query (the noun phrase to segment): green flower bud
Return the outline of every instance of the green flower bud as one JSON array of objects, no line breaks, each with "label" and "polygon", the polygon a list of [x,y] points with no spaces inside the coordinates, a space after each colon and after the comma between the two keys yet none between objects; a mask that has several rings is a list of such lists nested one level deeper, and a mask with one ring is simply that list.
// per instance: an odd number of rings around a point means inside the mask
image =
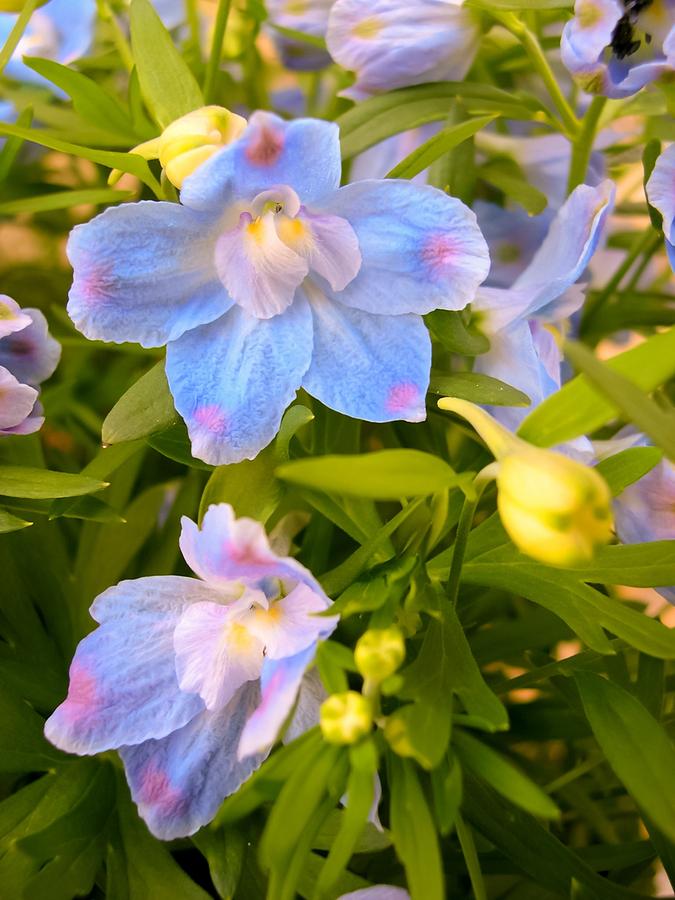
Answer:
[{"label": "green flower bud", "polygon": [[550,565],[572,566],[591,561],[597,548],[607,543],[612,535],[611,494],[605,481],[595,470],[558,453],[533,448],[507,457],[501,462],[497,479],[499,513],[505,529],[518,548],[532,557]]},{"label": "green flower bud", "polygon": [[208,159],[223,147],[237,139],[247,126],[246,119],[220,106],[206,106],[189,113],[171,123],[159,137],[139,145],[131,151],[147,159],[159,159],[168,180],[176,187],[180,189],[184,180]]},{"label": "green flower bud", "polygon": [[354,653],[356,665],[361,675],[365,678],[379,683],[391,675],[399,668],[405,657],[405,642],[399,627],[393,626],[385,629],[370,629],[363,634],[357,642]]},{"label": "green flower bud", "polygon": [[367,735],[371,731],[373,723],[373,711],[371,702],[360,694],[353,691],[349,691],[332,695],[325,700],[320,709],[320,726],[324,739],[329,743],[341,745],[353,744]]},{"label": "green flower bud", "polygon": [[467,419],[481,436],[498,460],[497,470],[498,508],[503,525],[513,542],[521,551],[546,564],[561,566],[573,566],[591,561],[596,549],[611,540],[613,528],[610,490],[597,471],[559,453],[535,447],[508,431],[483,410],[468,402],[454,398],[442,398],[439,407],[456,413]]}]

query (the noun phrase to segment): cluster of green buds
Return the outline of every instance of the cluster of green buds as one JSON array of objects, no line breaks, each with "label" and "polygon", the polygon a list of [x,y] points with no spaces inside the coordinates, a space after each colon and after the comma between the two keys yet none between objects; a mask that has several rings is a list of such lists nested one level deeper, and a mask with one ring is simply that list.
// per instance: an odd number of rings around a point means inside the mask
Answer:
[{"label": "cluster of green buds", "polygon": [[219,150],[236,140],[243,132],[247,125],[247,120],[223,107],[211,105],[193,111],[176,120],[166,127],[160,136],[137,146],[130,151],[148,160],[159,159],[166,177],[176,188],[180,189],[185,179]]},{"label": "cluster of green buds", "polygon": [[613,528],[610,491],[607,484],[596,470],[557,452],[533,446],[508,431],[483,410],[471,403],[454,398],[442,398],[438,404],[440,408],[458,414],[470,422],[491,450],[497,461],[495,470],[498,494],[497,503],[502,524],[514,543],[521,551],[546,564],[560,566],[574,566],[590,561],[599,547],[604,545],[612,538]]},{"label": "cluster of green buds", "polygon": [[324,738],[328,743],[346,745],[357,743],[371,732],[375,721],[380,684],[398,670],[405,657],[405,642],[401,632],[396,626],[387,628],[367,630],[357,641],[354,656],[357,668],[364,680],[363,693],[351,691],[331,695],[322,705],[320,712],[320,726]]}]

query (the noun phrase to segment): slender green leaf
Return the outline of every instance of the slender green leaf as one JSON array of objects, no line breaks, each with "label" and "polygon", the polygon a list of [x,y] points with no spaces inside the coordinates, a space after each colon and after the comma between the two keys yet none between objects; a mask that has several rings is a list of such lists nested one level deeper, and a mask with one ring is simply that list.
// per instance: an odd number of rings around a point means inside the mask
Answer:
[{"label": "slender green leaf", "polygon": [[545,792],[529,778],[521,773],[519,769],[493,749],[466,731],[458,730],[454,733],[453,742],[463,767],[472,771],[487,782],[493,788],[516,805],[536,816],[547,819],[558,819],[561,811]]},{"label": "slender green leaf", "polygon": [[487,337],[479,331],[473,330],[465,323],[461,312],[441,310],[434,310],[425,317],[425,321],[433,336],[449,351],[470,357],[479,355],[488,351],[490,347],[490,343]]},{"label": "slender green leaf", "polygon": [[437,374],[432,371],[430,391],[435,394],[460,398],[474,403],[507,406],[525,407],[530,405],[530,399],[525,393],[500,380],[481,373],[463,372],[446,375]]},{"label": "slender green leaf", "polygon": [[178,52],[172,39],[149,0],[131,0],[131,30],[132,50],[143,96],[149,109],[161,127],[165,128],[173,121],[190,112],[203,106],[204,102],[201,90],[189,68]]},{"label": "slender green leaf", "polygon": [[178,421],[165,373],[164,361],[160,361],[135,383],[118,401],[105,419],[102,428],[102,439],[104,444],[112,444],[139,439],[166,429]]},{"label": "slender green leaf", "polygon": [[671,459],[675,460],[675,410],[666,412],[629,379],[616,372],[598,360],[592,352],[582,344],[569,341],[565,346],[565,352],[572,362],[609,401],[643,432],[649,436]]},{"label": "slender green leaf", "polygon": [[11,497],[21,497],[39,499],[46,499],[78,496],[99,491],[107,487],[107,483],[82,475],[57,472],[29,467],[15,466],[0,466],[0,495]]},{"label": "slender green leaf", "polygon": [[32,522],[24,520],[13,515],[4,509],[0,509],[0,533],[6,533],[23,529],[32,525]]},{"label": "slender green leaf", "polygon": [[492,115],[473,118],[457,124],[448,126],[423,143],[396,165],[385,177],[390,178],[399,178],[410,179],[424,170],[440,157],[472,136],[480,130],[490,124],[498,116]]},{"label": "slender green leaf", "polygon": [[77,205],[88,204],[100,205],[105,204],[117,204],[134,198],[134,192],[110,189],[84,189],[73,191],[60,191],[39,195],[35,195],[5,202],[0,202],[0,215],[14,215],[20,213],[37,213],[70,208]]},{"label": "slender green leaf", "polygon": [[516,162],[508,158],[502,158],[486,163],[478,169],[478,176],[499,190],[509,199],[519,204],[531,215],[538,215],[546,209],[547,203],[546,195],[531,184]]},{"label": "slender green leaf", "polygon": [[331,455],[289,462],[277,469],[277,477],[312,489],[375,499],[396,499],[431,494],[457,485],[463,480],[444,461],[435,456],[417,450],[393,449],[364,455],[344,456]]},{"label": "slender green leaf", "polygon": [[[524,421],[517,432],[522,438],[538,446],[550,446],[570,440],[582,434],[589,434],[616,417],[616,407],[596,390],[585,375],[578,375],[539,405]],[[609,369],[629,379],[640,389],[649,393],[675,375],[675,327],[667,331],[653,335],[643,343],[608,360],[607,365]]]},{"label": "slender green leaf", "polygon": [[654,468],[662,458],[663,454],[660,448],[654,447],[631,447],[600,461],[595,468],[601,474],[608,484],[613,496],[617,496],[627,487],[637,481]]},{"label": "slender green leaf", "polygon": [[578,672],[575,676],[586,714],[595,736],[612,768],[639,806],[644,808],[651,820],[669,840],[675,842],[675,749],[669,737],[658,722],[631,693],[597,674],[589,672]]}]

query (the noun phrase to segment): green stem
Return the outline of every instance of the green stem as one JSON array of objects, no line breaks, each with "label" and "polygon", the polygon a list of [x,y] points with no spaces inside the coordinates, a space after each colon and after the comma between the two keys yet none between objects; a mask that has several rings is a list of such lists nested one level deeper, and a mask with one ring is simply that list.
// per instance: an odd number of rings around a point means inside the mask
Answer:
[{"label": "green stem", "polygon": [[582,120],[580,130],[573,143],[567,189],[569,195],[577,186],[583,183],[585,179],[597,129],[607,98],[596,95],[591,102]]},{"label": "green stem", "polygon": [[580,330],[582,334],[588,333],[590,324],[610,297],[616,292],[625,276],[642,253],[652,254],[661,244],[661,236],[656,233],[649,227],[646,231],[638,233],[629,251],[623,261],[605,287],[595,295],[590,295],[586,302]]},{"label": "green stem", "polygon": [[99,13],[102,19],[110,25],[113,41],[124,66],[127,71],[130,72],[134,69],[134,61],[132,52],[127,38],[120,25],[107,0],[97,0]]},{"label": "green stem", "polygon": [[[200,36],[200,30],[199,15],[197,7],[197,0],[185,0],[186,18],[190,32],[190,42],[198,52],[199,50],[201,41]],[[201,62],[201,53],[200,60]]]},{"label": "green stem", "polygon": [[471,828],[464,821],[461,815],[457,813],[455,819],[455,827],[470,879],[475,900],[487,900],[487,896],[479,860]]},{"label": "green stem", "polygon": [[471,528],[477,507],[488,483],[494,475],[494,463],[489,465],[477,475],[473,483],[474,491],[473,496],[465,496],[464,502],[457,529],[447,586],[447,593],[448,599],[452,605],[457,605],[461,573]]},{"label": "green stem", "polygon": [[204,85],[204,96],[206,104],[213,103],[215,86],[222,55],[224,38],[232,0],[219,0],[215,21],[211,48],[206,70]]},{"label": "green stem", "polygon": [[558,112],[568,136],[574,139],[579,129],[579,122],[573,110],[564,95],[561,89],[536,36],[517,16],[509,12],[503,13],[492,11],[491,14],[521,42],[535,69],[541,77]]},{"label": "green stem", "polygon": [[32,14],[38,5],[39,0],[26,0],[16,21],[0,53],[0,74],[2,72],[14,53],[27,27]]}]

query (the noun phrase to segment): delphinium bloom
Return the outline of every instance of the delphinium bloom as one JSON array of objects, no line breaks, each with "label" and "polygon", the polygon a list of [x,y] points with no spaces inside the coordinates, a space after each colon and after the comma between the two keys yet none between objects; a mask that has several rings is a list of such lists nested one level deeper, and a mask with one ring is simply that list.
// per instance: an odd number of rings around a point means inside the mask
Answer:
[{"label": "delphinium bloom", "polygon": [[229,504],[210,506],[200,527],[183,517],[180,545],[184,558],[198,577],[158,576],[124,581],[100,594],[90,609],[99,626],[79,643],[71,666],[68,696],[46,723],[45,734],[56,746],[80,756],[118,748],[134,800],[153,834],[165,840],[193,833],[212,819],[224,797],[235,791],[262,762],[291,713],[318,641],[332,632],[336,619],[318,615],[331,604],[310,572],[293,559],[275,554],[260,523],[250,519],[236,519]]},{"label": "delphinium bloom", "polygon": [[46,320],[38,309],[21,309],[16,302],[6,295],[0,295],[0,434],[29,434],[39,430],[44,421],[39,402],[39,384],[52,375],[60,358],[60,345],[49,335]]},{"label": "delphinium bloom", "polygon": [[[19,81],[49,85],[53,91],[53,85],[23,63],[23,56],[53,59],[66,65],[87,53],[93,40],[96,11],[96,0],[51,0],[46,4],[33,12],[26,29],[5,69],[6,75]],[[18,17],[15,13],[0,13],[0,47],[5,43]]]},{"label": "delphinium bloom", "polygon": [[584,90],[612,98],[620,98],[632,95],[650,82],[675,69],[675,0],[576,0],[574,17],[564,27],[561,42],[562,61]]},{"label": "delphinium bloom", "polygon": [[336,411],[368,421],[423,421],[431,358],[430,338],[421,316],[434,309],[462,309],[472,300],[489,267],[488,249],[472,214],[460,201],[433,188],[395,180],[358,182],[339,188],[341,165],[337,125],[307,118],[286,122],[267,112],[254,113],[243,136],[198,168],[183,184],[180,204],[149,201],[112,208],[72,232],[67,251],[75,273],[67,310],[77,327],[90,338],[155,347],[167,344],[166,374],[177,410],[186,422],[195,456],[217,465],[252,458],[275,436],[283,413],[299,387]]},{"label": "delphinium bloom", "polygon": [[[564,321],[582,305],[584,297],[583,286],[576,283],[581,277],[600,240],[604,224],[613,204],[614,188],[610,181],[604,181],[597,189],[583,184],[576,188],[554,218],[546,236],[529,265],[516,279],[510,288],[481,287],[471,308],[478,314],[478,322],[491,341],[490,351],[476,358],[475,370],[498,378],[519,388],[529,396],[533,407],[559,388],[561,353],[554,334],[549,326]],[[516,428],[528,410],[504,407],[493,409],[494,415],[510,428]]]},{"label": "delphinium bloom", "polygon": [[[326,35],[329,12],[334,0],[266,0],[268,23],[315,37],[322,38]],[[299,40],[294,40],[271,27],[270,31],[279,50],[283,64],[287,68],[300,71],[310,71],[323,68],[331,63],[331,58],[326,51]]]},{"label": "delphinium bloom", "polygon": [[490,249],[491,265],[489,275],[485,282],[485,287],[510,287],[528,266],[545,237],[553,217],[553,211],[548,208],[539,216],[531,216],[521,207],[501,207],[488,201],[476,200],[473,206],[480,227]]},{"label": "delphinium bloom", "polygon": [[[663,458],[657,465],[641,478],[623,490],[614,500],[614,512],[617,536],[621,542],[628,544],[675,540],[675,466],[671,460]],[[650,441],[643,435],[627,429],[620,432],[615,439],[605,442],[594,443],[595,450],[599,452],[601,458],[631,447],[648,446]],[[675,603],[675,586],[665,586],[655,588],[668,602]]]},{"label": "delphinium bloom", "polygon": [[666,251],[673,271],[675,271],[675,144],[671,144],[668,148],[663,151],[657,160],[646,186],[647,195],[650,203],[663,217],[662,225],[665,238]]},{"label": "delphinium bloom", "polygon": [[463,0],[418,0],[414,4],[404,0],[375,0],[365,3],[361,0],[336,0],[331,9],[326,39],[330,55],[344,68],[357,74],[356,83],[341,93],[355,100],[360,100],[379,92],[421,83],[446,80],[462,80],[472,64],[481,36],[480,17],[476,12],[463,8]]}]

